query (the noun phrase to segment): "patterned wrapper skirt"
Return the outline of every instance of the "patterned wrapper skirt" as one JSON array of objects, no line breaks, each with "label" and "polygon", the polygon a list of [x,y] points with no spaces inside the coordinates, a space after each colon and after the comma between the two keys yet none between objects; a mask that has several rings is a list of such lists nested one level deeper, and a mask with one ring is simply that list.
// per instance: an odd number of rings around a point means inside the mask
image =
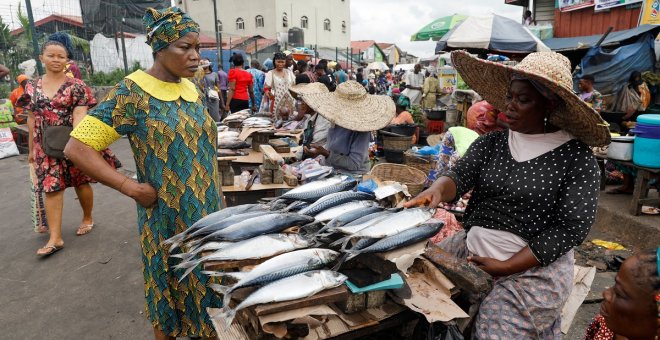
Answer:
[{"label": "patterned wrapper skirt", "polygon": [[[570,294],[573,284],[574,268],[574,254],[572,250],[546,267],[538,266],[521,273],[495,279],[492,290],[481,303],[476,319],[473,331],[473,338],[480,339],[561,339],[561,311]],[[437,244],[444,250],[464,260],[469,255],[466,242],[466,232],[462,231]]]}]

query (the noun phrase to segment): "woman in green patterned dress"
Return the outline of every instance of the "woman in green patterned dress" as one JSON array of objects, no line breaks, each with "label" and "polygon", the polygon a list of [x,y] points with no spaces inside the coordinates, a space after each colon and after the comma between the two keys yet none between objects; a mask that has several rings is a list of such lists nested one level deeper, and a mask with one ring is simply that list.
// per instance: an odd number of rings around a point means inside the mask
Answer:
[{"label": "woman in green patterned dress", "polygon": [[[65,153],[82,170],[99,181],[133,198],[138,204],[138,218],[145,284],[147,314],[153,325],[156,339],[169,339],[186,336],[207,338],[216,336],[205,308],[221,306],[220,300],[207,286],[209,278],[201,274],[199,268],[179,283],[182,272],[171,268],[175,263],[162,242],[187,228],[202,217],[220,209],[221,199],[215,150],[216,126],[202,104],[203,99],[192,83],[184,78],[193,76],[199,65],[199,27],[188,15],[174,7],[159,11],[149,8],[144,17],[148,40],[154,52],[154,65],[146,71],[135,71],[115,86],[106,99],[84,118],[73,131]],[[97,152],[118,139],[122,135],[128,136],[134,155],[137,171],[137,183],[115,171],[104,162]]]}]

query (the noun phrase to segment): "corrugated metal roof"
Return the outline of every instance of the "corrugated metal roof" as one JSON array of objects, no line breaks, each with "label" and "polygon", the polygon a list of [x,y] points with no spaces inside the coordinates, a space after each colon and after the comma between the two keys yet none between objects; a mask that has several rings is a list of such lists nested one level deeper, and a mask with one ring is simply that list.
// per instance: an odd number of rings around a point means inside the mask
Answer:
[{"label": "corrugated metal roof", "polygon": [[561,12],[557,9],[555,10],[554,33],[554,37],[561,37],[559,38],[585,36],[599,34],[604,34],[611,25],[615,31],[619,31],[637,27],[641,8],[627,9],[625,5],[601,12],[594,12],[593,7],[567,12]]},{"label": "corrugated metal roof", "polygon": [[[543,41],[548,47],[554,51],[563,51],[585,49],[592,48],[604,34],[598,34],[589,36],[562,38],[555,38],[547,39]],[[601,46],[614,45],[626,40],[637,37],[649,31],[655,31],[651,34],[657,35],[660,31],[660,25],[642,25],[632,29],[611,32],[602,43]]]}]

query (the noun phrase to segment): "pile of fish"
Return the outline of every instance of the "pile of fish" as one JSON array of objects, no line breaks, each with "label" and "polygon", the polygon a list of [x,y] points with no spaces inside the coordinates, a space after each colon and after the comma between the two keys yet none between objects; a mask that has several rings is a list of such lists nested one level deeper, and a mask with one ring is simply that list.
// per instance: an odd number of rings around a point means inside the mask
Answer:
[{"label": "pile of fish", "polygon": [[[210,286],[219,294],[223,295],[224,307],[218,316],[222,316],[228,327],[238,310],[258,304],[286,301],[308,297],[324,290],[339,286],[347,279],[337,271],[343,263],[361,254],[386,252],[425,240],[438,233],[444,223],[431,219],[434,211],[428,208],[394,209],[384,208],[375,198],[373,194],[354,190],[357,184],[357,180],[344,176],[337,176],[305,184],[293,189],[267,204],[248,204],[227,208],[211,214],[201,219],[184,232],[164,241],[170,248],[171,257],[182,259],[175,269],[184,271],[181,280],[201,264],[213,261],[235,261],[259,259],[268,259],[248,271],[227,272],[203,271],[205,275],[229,278],[235,284]],[[234,308],[228,307],[231,296],[236,290],[247,287],[257,288]]]},{"label": "pile of fish", "polygon": [[243,127],[262,128],[269,128],[273,127],[273,123],[271,119],[260,117],[251,117],[244,120],[243,119],[242,125]]},{"label": "pile of fish", "polygon": [[234,131],[224,131],[218,133],[218,149],[237,149],[248,148],[252,146],[239,138],[239,133]]},{"label": "pile of fish", "polygon": [[241,111],[234,113],[230,114],[223,119],[223,123],[227,123],[236,121],[240,121],[241,122],[250,117],[251,115],[249,110],[241,110]]}]

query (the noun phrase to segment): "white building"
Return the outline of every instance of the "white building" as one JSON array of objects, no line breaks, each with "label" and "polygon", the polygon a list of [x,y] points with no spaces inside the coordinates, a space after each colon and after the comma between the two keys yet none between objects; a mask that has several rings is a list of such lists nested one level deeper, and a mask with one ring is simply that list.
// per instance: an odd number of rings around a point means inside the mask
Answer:
[{"label": "white building", "polygon": [[[302,29],[305,46],[315,45],[326,47],[345,49],[350,46],[350,0],[216,0],[218,11],[218,24],[224,37],[229,36],[249,36],[258,35],[272,39],[278,39],[282,42],[286,41],[289,29],[294,28]],[[204,33],[213,37],[214,27],[213,0],[177,0],[178,5],[199,23]]]}]

